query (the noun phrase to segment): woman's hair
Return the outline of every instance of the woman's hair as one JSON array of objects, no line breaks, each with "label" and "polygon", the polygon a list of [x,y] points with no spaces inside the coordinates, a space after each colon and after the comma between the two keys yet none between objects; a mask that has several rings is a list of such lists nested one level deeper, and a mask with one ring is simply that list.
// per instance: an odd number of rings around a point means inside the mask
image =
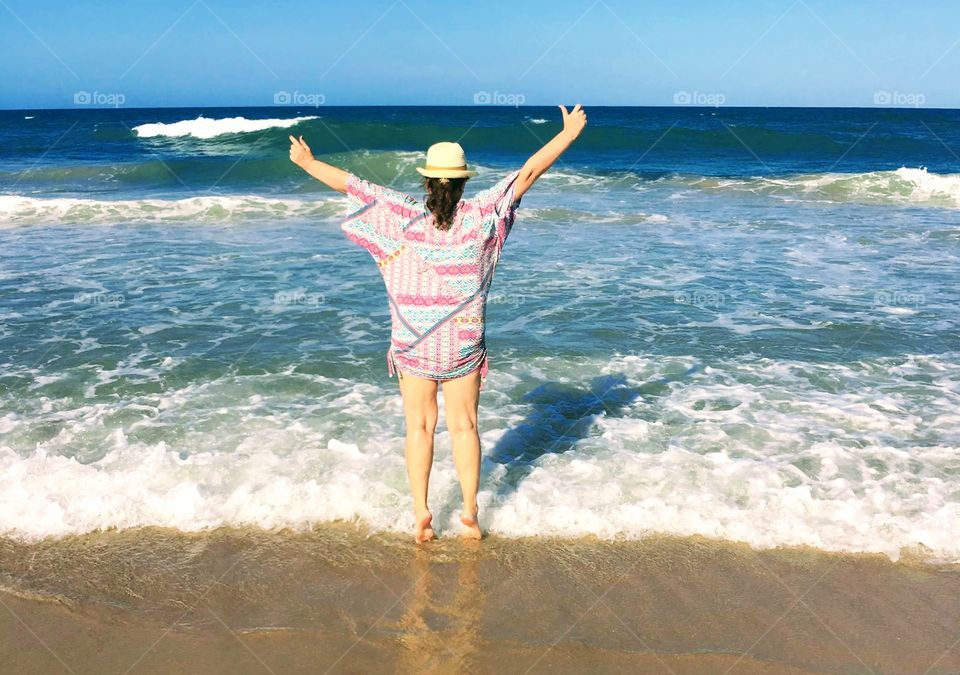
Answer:
[{"label": "woman's hair", "polygon": [[430,177],[426,177],[424,181],[427,195],[425,205],[434,217],[434,225],[441,230],[449,230],[452,225],[458,204],[462,196],[467,178],[454,178],[442,179]]}]

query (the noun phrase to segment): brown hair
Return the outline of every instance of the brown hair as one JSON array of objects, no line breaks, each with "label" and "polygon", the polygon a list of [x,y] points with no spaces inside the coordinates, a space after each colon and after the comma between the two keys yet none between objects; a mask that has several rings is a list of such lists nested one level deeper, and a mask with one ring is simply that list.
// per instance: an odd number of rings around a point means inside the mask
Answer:
[{"label": "brown hair", "polygon": [[425,205],[434,217],[434,225],[441,230],[449,230],[452,225],[456,210],[463,193],[467,178],[454,178],[442,179],[430,177],[426,177],[424,183],[427,194]]}]

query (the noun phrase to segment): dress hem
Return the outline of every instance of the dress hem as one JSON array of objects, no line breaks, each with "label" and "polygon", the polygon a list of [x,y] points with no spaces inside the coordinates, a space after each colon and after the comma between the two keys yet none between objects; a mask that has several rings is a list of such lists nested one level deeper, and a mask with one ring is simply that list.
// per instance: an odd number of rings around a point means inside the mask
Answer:
[{"label": "dress hem", "polygon": [[440,382],[458,379],[474,372],[479,368],[481,375],[480,388],[482,389],[487,377],[489,370],[489,354],[485,353],[483,358],[478,366],[463,374],[452,376],[441,376],[424,374],[410,369],[403,371],[396,363],[392,348],[388,349],[386,357],[389,376],[393,377],[399,373],[400,377],[405,372],[415,376]]}]

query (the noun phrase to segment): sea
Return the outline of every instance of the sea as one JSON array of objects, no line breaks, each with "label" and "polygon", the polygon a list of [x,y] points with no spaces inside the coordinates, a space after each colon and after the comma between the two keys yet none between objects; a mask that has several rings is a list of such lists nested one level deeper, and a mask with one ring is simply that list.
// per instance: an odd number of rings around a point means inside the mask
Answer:
[{"label": "sea", "polygon": [[[479,504],[483,527],[501,538],[551,537],[635,540],[658,534],[700,535],[765,549],[790,546],[902,556],[906,550],[942,562],[960,562],[960,118],[958,110],[587,106],[589,124],[580,138],[523,198],[490,293],[486,338],[491,364],[478,411],[483,457]],[[0,537],[27,540],[153,525],[191,532],[224,526],[303,530],[342,520],[375,531],[412,532],[412,511],[403,456],[404,422],[397,380],[388,375],[389,311],[378,267],[339,229],[348,201],[290,164],[288,135],[303,136],[317,157],[370,180],[422,197],[423,187],[414,168],[434,141],[459,141],[478,175],[466,184],[469,195],[515,169],[562,128],[558,107],[318,107],[0,110]],[[430,502],[439,535],[459,529],[460,499],[441,396]]]}]

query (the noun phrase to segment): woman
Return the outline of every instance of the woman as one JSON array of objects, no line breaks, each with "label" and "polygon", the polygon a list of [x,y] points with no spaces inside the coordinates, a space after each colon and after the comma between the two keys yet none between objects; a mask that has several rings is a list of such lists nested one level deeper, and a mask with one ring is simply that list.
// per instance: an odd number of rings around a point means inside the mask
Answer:
[{"label": "woman", "polygon": [[348,238],[369,251],[378,264],[386,286],[392,321],[391,345],[386,355],[389,374],[397,373],[406,420],[406,460],[415,513],[415,542],[420,543],[434,538],[427,498],[436,422],[438,382],[443,384],[446,424],[451,435],[454,462],[459,477],[464,505],[461,517],[466,536],[480,539],[477,498],[480,469],[480,443],[477,428],[478,394],[487,374],[488,358],[484,338],[486,301],[496,266],[522,196],[582,132],[588,118],[579,103],[570,112],[562,105],[563,130],[526,161],[521,170],[512,172],[494,186],[469,199],[462,198],[466,180],[476,172],[468,170],[462,148],[456,143],[437,143],[428,149],[425,167],[416,168],[423,177],[427,198],[422,202],[406,194],[371,182],[314,158],[304,139],[291,137],[290,160],[334,190],[347,194],[356,209],[341,225]]}]

